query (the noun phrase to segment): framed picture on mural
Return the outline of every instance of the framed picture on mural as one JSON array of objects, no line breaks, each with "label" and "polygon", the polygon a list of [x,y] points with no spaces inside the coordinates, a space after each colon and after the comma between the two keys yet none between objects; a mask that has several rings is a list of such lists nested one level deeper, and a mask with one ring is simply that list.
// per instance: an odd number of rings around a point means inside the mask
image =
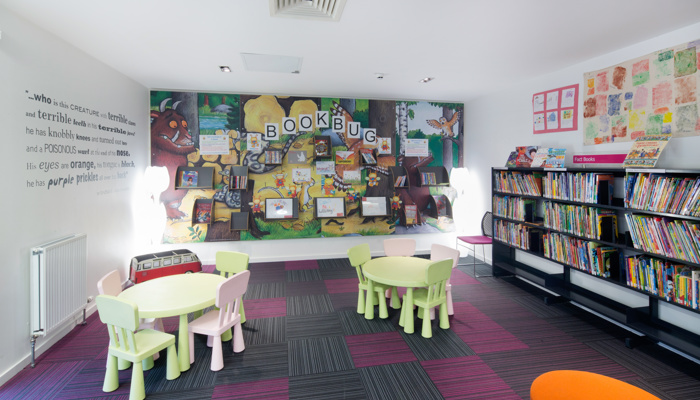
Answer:
[{"label": "framed picture on mural", "polygon": [[388,216],[389,207],[388,206],[388,197],[362,197],[361,206],[361,213],[363,217],[374,216]]},{"label": "framed picture on mural", "polygon": [[318,197],[314,199],[315,203],[316,218],[344,218],[346,214],[345,203],[345,197]]},{"label": "framed picture on mural", "polygon": [[265,220],[294,219],[298,218],[298,199],[294,198],[269,198],[265,200]]}]

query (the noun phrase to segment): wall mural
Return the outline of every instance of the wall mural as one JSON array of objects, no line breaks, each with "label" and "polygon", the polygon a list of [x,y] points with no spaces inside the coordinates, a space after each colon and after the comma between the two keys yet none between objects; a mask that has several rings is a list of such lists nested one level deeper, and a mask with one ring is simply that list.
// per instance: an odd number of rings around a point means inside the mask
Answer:
[{"label": "wall mural", "polygon": [[[168,167],[171,183],[160,199],[166,208],[168,220],[163,243],[181,243],[211,241],[256,240],[443,232],[454,230],[450,203],[454,196],[448,182],[450,168],[463,166],[463,103],[401,101],[161,91],[151,91],[151,165]],[[202,181],[193,186],[180,181],[185,175],[192,184],[191,171],[186,168],[210,170],[215,184],[210,188],[200,188]],[[201,203],[207,203],[205,223],[194,217],[200,210]],[[316,198],[339,198],[343,200],[323,201],[318,211]]]},{"label": "wall mural", "polygon": [[641,136],[649,135],[670,134],[674,137],[700,136],[700,117],[697,99],[700,76],[698,69],[700,54],[697,50],[700,40],[696,40],[666,49],[598,71],[584,73],[584,144],[589,145],[625,141],[632,141]]}]

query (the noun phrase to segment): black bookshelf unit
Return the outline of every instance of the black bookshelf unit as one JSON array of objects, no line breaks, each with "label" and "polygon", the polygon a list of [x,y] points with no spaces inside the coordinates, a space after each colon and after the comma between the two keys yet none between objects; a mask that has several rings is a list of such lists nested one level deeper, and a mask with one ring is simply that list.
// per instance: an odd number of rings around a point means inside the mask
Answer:
[{"label": "black bookshelf unit", "polygon": [[[650,169],[544,168],[492,168],[493,226],[494,232],[492,262],[495,276],[516,275],[538,285],[556,295],[545,300],[552,301],[569,301],[595,312],[645,336],[655,342],[661,342],[695,358],[700,358],[700,312],[698,301],[700,294],[700,171]],[[626,343],[631,347],[634,340],[630,339]]]}]

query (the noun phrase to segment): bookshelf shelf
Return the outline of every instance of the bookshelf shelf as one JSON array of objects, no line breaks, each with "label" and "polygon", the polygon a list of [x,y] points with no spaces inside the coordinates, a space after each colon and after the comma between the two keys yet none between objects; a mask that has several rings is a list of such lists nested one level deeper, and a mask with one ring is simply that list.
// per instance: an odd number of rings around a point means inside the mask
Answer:
[{"label": "bookshelf shelf", "polygon": [[215,219],[214,211],[215,211],[214,203],[214,199],[196,199],[193,206],[192,217],[192,225],[198,224],[202,224],[211,225]]},{"label": "bookshelf shelf", "polygon": [[394,182],[394,188],[406,188],[406,189],[410,188],[410,183],[408,178],[408,174],[406,170],[403,166],[390,166],[389,169],[390,169],[392,182]]},{"label": "bookshelf shelf", "polygon": [[449,186],[449,174],[444,166],[438,166],[436,167],[418,167],[418,186]]},{"label": "bookshelf shelf", "polygon": [[187,190],[192,189],[212,189],[214,186],[214,182],[213,178],[214,174],[214,168],[210,167],[197,167],[181,166],[177,168],[175,180],[175,189],[183,189]]},{"label": "bookshelf shelf", "polygon": [[230,230],[235,231],[248,230],[248,226],[249,212],[231,212],[230,219]]},{"label": "bookshelf shelf", "polygon": [[[492,191],[494,216],[493,265],[495,275],[519,275],[561,295],[567,300],[574,301],[695,357],[700,356],[700,321],[688,322],[687,318],[700,318],[700,204],[700,171],[678,170],[571,169],[555,170],[513,168],[492,168]],[[546,262],[562,266],[564,273],[560,282],[552,281]],[[644,302],[643,307],[633,307],[614,300],[633,292],[638,302]],[[679,310],[662,314],[658,310],[669,308]],[[682,312],[686,314],[683,319],[677,316]],[[536,258],[547,260],[540,264]]]},{"label": "bookshelf shelf", "polygon": [[248,166],[231,166],[229,172],[229,188],[233,190],[248,190],[248,184],[249,186],[248,177]]}]

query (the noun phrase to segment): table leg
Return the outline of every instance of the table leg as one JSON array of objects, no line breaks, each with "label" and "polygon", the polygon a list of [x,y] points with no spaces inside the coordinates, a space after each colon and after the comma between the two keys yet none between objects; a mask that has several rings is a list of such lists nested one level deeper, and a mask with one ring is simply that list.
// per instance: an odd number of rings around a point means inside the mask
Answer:
[{"label": "table leg", "polygon": [[189,347],[188,322],[188,314],[184,314],[180,315],[179,324],[178,349],[178,357],[180,368],[182,372],[189,370],[190,366],[189,354],[190,356]]},{"label": "table leg", "polygon": [[366,308],[364,315],[366,319],[374,319],[374,297],[378,295],[374,291],[374,285],[373,280],[367,279],[367,285]]},{"label": "table leg", "polygon": [[405,307],[404,312],[404,332],[410,334],[414,333],[414,326],[413,303],[413,288],[408,286],[404,301],[403,307]]}]

